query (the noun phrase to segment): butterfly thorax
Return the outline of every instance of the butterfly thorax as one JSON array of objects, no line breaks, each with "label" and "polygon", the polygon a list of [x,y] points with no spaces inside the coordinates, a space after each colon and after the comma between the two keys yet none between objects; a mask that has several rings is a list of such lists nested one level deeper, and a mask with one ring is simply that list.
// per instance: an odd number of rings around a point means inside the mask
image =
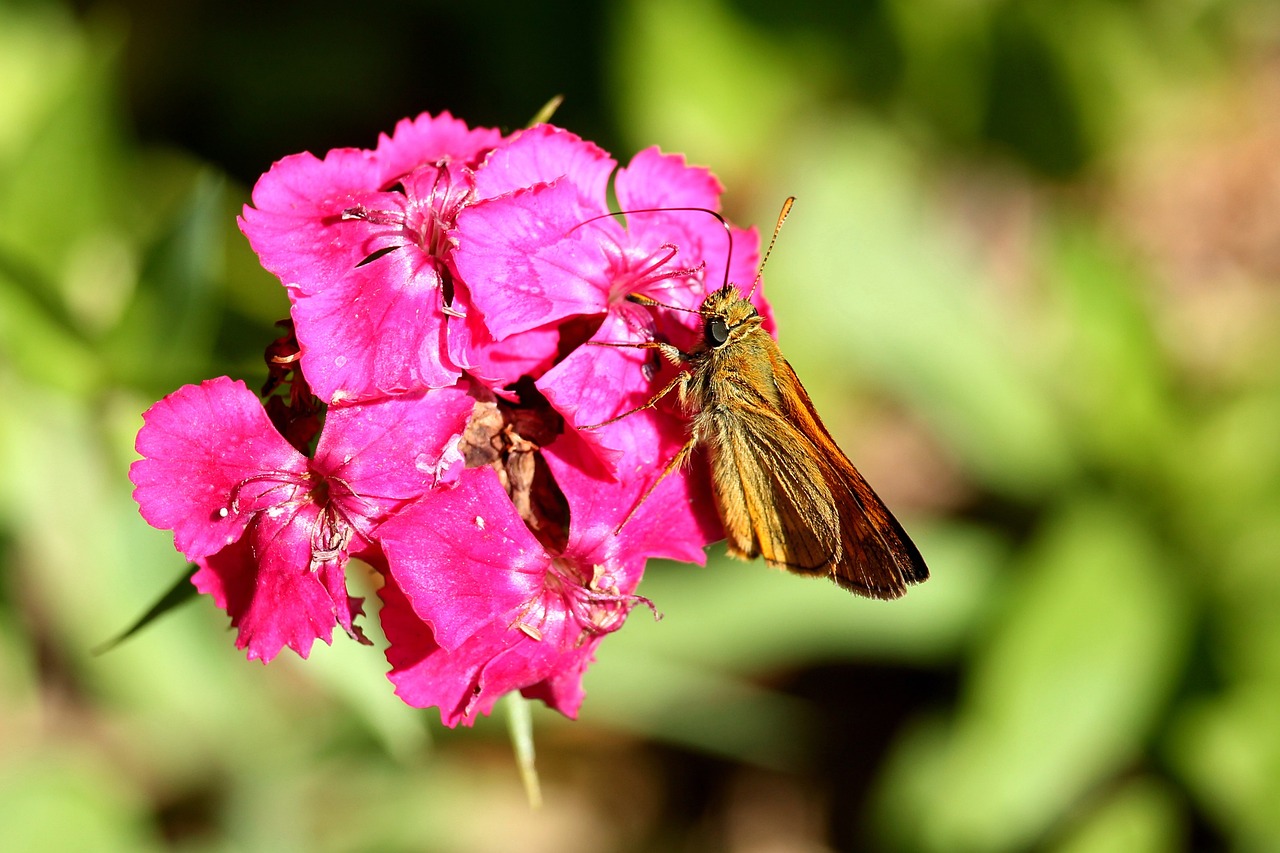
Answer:
[{"label": "butterfly thorax", "polygon": [[687,408],[702,416],[702,427],[722,407],[737,407],[745,402],[777,409],[781,404],[771,368],[777,352],[776,344],[762,326],[763,320],[756,308],[734,285],[728,284],[708,295],[698,310],[703,319],[703,337],[692,353],[690,369],[680,395]]}]

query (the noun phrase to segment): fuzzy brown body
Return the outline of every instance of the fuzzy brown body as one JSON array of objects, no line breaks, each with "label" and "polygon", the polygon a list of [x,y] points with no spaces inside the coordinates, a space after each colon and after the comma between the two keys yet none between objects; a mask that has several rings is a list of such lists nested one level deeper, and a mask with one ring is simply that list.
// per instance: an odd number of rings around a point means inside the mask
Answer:
[{"label": "fuzzy brown body", "polygon": [[690,441],[680,457],[696,446],[704,449],[710,461],[715,499],[731,555],[746,559],[763,556],[768,564],[803,575],[825,575],[852,592],[878,598],[896,598],[929,575],[923,559],[905,531],[831,438],[797,376],[767,332],[755,307],[730,283],[707,296],[698,312],[704,320],[704,340],[688,353],[666,344],[656,345],[669,359],[687,366],[674,383],[681,405],[691,417]]}]

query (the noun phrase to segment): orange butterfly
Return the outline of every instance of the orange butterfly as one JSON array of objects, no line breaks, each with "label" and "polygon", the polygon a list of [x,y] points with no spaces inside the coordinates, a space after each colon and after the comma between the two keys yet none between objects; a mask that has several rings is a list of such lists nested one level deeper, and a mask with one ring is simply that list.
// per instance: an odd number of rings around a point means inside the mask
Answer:
[{"label": "orange butterfly", "polygon": [[[703,319],[702,340],[688,353],[664,342],[601,345],[655,349],[684,370],[644,405],[586,429],[596,429],[653,406],[675,389],[681,409],[691,417],[689,440],[667,466],[663,476],[685,462],[696,447],[709,455],[715,503],[726,533],[728,554],[745,560],[762,556],[768,564],[800,575],[827,576],[844,589],[869,597],[889,599],[904,595],[907,585],[927,580],[928,568],[904,529],[831,438],[803,386],[768,331],[754,305],[729,281],[706,297],[696,312]],[[779,216],[765,260],[794,201],[788,197]],[[684,310],[637,295],[628,298],[640,304]]]}]

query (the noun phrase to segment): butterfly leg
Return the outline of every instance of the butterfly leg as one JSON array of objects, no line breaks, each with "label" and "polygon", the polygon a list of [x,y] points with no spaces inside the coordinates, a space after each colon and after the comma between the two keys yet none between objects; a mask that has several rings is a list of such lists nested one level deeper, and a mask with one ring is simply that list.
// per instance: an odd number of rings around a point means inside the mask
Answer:
[{"label": "butterfly leg", "polygon": [[[686,373],[679,373],[665,387],[643,404],[613,417],[605,421],[589,425],[578,425],[578,429],[593,430],[616,422],[626,417],[655,407],[657,403],[679,385],[686,380]],[[677,363],[688,360],[688,355],[672,345],[655,341],[642,343],[615,343],[597,342],[592,345],[624,348],[657,349],[670,360]]]},{"label": "butterfly leg", "polygon": [[635,514],[668,475],[679,468],[687,461],[695,446],[695,440],[691,438],[668,463],[656,481],[648,488],[613,531],[616,536],[623,527]]}]

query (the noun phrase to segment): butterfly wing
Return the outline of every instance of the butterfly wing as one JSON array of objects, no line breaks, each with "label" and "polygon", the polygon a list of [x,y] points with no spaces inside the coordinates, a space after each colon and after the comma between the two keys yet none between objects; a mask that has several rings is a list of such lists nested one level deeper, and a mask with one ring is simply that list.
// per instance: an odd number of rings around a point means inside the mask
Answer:
[{"label": "butterfly wing", "polygon": [[793,440],[776,414],[766,409],[718,414],[712,418],[716,440],[709,445],[715,498],[726,533],[729,554],[749,560],[762,554],[769,564],[803,574],[823,574],[839,553],[838,514],[815,456],[803,445]]},{"label": "butterfly wing", "polygon": [[928,569],[918,550],[901,525],[830,436],[795,372],[775,347],[774,354],[774,377],[786,410],[784,414],[814,448],[826,483],[832,494],[840,517],[842,556],[832,567],[832,577],[840,585],[852,591],[878,598],[896,598],[903,594],[907,585],[924,581],[928,576]]},{"label": "butterfly wing", "polygon": [[[825,574],[843,588],[873,598],[897,598],[905,592],[907,585],[927,579],[927,566],[905,531],[831,438],[793,369],[770,339],[765,347],[777,395],[752,393],[748,400],[739,396],[734,406],[705,409],[699,426],[710,452],[716,498],[731,554],[748,558],[761,555],[769,564],[805,575]],[[736,385],[736,393],[761,387],[755,382]]]}]

